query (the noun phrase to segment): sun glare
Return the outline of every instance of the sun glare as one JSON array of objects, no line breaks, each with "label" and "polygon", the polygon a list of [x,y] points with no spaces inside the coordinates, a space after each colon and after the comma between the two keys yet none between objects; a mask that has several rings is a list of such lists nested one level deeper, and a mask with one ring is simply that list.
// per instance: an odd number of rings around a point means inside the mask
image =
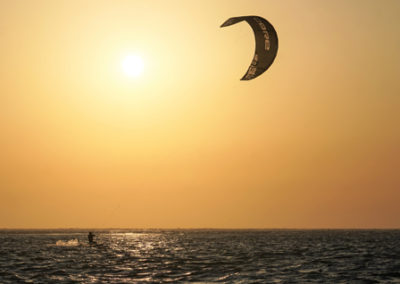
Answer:
[{"label": "sun glare", "polygon": [[122,64],[122,68],[125,75],[131,77],[137,77],[141,75],[143,71],[144,67],[144,63],[141,57],[136,55],[128,55],[123,59]]}]

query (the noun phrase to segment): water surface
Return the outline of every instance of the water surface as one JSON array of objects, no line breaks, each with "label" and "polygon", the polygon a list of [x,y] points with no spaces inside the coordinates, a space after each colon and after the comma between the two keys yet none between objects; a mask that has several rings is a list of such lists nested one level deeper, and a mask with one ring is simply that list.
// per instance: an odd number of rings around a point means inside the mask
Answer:
[{"label": "water surface", "polygon": [[89,245],[87,241],[88,230],[11,231],[3,230],[0,234],[0,283],[101,283],[176,282],[295,283],[400,283],[400,230],[143,230],[95,231],[97,245]]}]

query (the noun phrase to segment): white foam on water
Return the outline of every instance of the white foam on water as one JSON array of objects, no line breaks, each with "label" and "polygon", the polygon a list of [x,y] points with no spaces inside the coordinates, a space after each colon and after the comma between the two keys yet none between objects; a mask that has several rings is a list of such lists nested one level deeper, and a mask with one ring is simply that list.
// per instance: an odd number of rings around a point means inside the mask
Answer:
[{"label": "white foam on water", "polygon": [[78,239],[72,239],[67,241],[59,240],[56,242],[56,246],[67,246],[69,247],[74,246],[78,246],[79,244],[79,243]]}]

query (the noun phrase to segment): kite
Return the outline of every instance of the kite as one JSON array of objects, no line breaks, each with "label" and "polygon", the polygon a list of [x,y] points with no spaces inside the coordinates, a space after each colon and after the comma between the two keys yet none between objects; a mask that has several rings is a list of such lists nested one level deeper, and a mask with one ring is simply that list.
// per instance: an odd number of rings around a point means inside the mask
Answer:
[{"label": "kite", "polygon": [[253,30],[255,38],[256,45],[255,52],[253,59],[245,75],[240,80],[251,80],[257,77],[266,71],[271,65],[273,63],[277,53],[278,47],[278,39],[277,34],[273,26],[265,19],[261,17],[257,16],[242,16],[240,17],[234,17],[230,18],[223,23],[220,27],[224,27],[232,25],[242,21],[246,21],[250,25]]}]

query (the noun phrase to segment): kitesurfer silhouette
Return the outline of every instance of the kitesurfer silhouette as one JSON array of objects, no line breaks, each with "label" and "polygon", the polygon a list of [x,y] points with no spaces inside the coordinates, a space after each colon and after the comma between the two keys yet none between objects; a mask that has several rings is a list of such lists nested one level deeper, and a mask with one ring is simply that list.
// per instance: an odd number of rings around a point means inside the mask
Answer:
[{"label": "kitesurfer silhouette", "polygon": [[91,232],[89,232],[88,237],[89,244],[90,243],[94,243],[94,237],[95,235]]}]

